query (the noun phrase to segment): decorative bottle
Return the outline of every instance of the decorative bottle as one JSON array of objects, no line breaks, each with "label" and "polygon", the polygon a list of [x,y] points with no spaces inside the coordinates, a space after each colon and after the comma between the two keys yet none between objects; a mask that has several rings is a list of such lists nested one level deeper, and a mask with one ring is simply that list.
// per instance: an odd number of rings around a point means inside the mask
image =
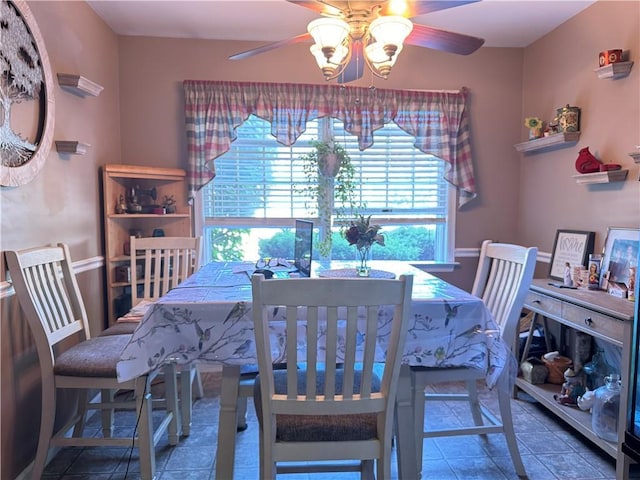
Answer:
[{"label": "decorative bottle", "polygon": [[620,402],[620,374],[612,374],[605,377],[605,385],[595,390],[595,395],[592,417],[592,427],[595,433],[601,438],[608,441],[617,443],[618,439],[618,425]]},{"label": "decorative bottle", "polygon": [[591,390],[595,390],[605,384],[605,377],[610,374],[611,374],[613,369],[608,365],[604,357],[604,350],[599,348],[598,348],[594,354],[590,362],[589,362],[583,366],[583,370],[587,377],[587,387]]}]

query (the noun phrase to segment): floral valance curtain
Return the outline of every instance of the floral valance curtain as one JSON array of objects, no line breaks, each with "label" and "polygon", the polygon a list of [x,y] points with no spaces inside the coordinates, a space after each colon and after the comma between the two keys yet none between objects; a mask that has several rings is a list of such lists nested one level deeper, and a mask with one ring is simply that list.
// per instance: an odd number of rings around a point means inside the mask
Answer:
[{"label": "floral valance curtain", "polygon": [[423,152],[437,156],[448,162],[445,178],[459,190],[459,206],[476,197],[469,132],[469,118],[467,108],[468,91],[464,88],[459,92],[391,90],[328,85],[221,82],[188,80],[184,82],[186,131],[188,147],[188,177],[192,195],[215,177],[214,159],[228,151],[236,136],[235,130],[252,114],[271,123],[271,134],[282,144],[290,147],[305,130],[307,121],[329,116],[343,121],[345,130],[356,137],[361,151],[374,144],[374,131],[392,121],[415,138],[415,146]]}]

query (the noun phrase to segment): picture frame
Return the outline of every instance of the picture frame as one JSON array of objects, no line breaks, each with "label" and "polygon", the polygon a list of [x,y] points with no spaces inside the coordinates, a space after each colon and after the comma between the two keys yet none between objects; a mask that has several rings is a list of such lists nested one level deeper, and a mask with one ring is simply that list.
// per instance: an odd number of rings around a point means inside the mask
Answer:
[{"label": "picture frame", "polygon": [[567,262],[572,268],[580,265],[585,267],[589,254],[593,253],[595,242],[595,232],[562,229],[558,229],[556,233],[550,264],[549,277],[558,280],[564,280],[564,273]]},{"label": "picture frame", "polygon": [[619,287],[624,286],[625,288],[631,286],[632,282],[630,269],[638,264],[638,256],[640,253],[640,229],[636,228],[618,227],[608,227],[607,235],[605,241],[603,252],[603,261],[601,271],[601,288],[609,291],[609,286],[615,285]]}]

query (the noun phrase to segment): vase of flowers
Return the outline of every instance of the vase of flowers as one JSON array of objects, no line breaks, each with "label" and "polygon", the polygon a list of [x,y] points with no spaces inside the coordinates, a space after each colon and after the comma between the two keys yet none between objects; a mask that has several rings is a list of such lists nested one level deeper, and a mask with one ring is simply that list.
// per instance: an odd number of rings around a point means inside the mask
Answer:
[{"label": "vase of flowers", "polygon": [[356,220],[350,222],[350,226],[344,233],[345,238],[350,245],[355,245],[358,253],[359,262],[356,269],[359,276],[368,277],[370,274],[370,268],[368,264],[371,248],[374,244],[385,246],[384,236],[378,232],[382,229],[378,224],[371,224],[371,216],[358,215]]}]

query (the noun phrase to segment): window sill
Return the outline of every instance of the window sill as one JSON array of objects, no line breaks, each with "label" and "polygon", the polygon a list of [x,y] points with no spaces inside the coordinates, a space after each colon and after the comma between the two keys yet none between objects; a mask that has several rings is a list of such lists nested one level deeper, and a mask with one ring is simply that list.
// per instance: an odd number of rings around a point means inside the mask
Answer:
[{"label": "window sill", "polygon": [[414,262],[410,262],[412,266],[421,270],[429,273],[436,272],[452,272],[455,268],[459,266],[459,262],[452,262],[448,263],[446,262],[424,261],[418,261]]}]

